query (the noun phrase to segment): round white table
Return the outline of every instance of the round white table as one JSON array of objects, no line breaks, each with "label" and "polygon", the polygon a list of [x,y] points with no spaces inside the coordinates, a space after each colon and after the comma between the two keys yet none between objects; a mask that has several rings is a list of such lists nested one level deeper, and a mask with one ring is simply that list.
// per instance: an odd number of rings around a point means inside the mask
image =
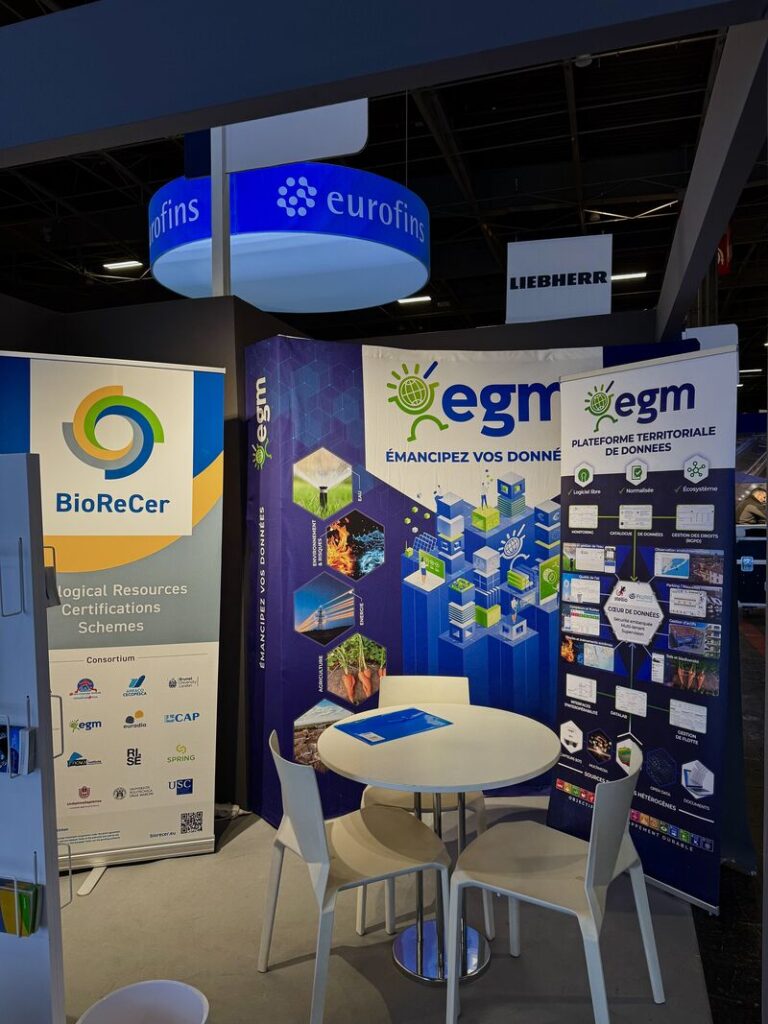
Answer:
[{"label": "round white table", "polygon": [[[561,742],[553,731],[530,718],[497,709],[472,705],[419,703],[376,709],[356,715],[354,721],[402,712],[414,707],[452,723],[443,727],[371,745],[337,728],[340,723],[325,730],[318,742],[318,755],[326,766],[341,776],[372,786],[414,793],[414,811],[421,818],[421,795],[433,793],[434,825],[437,834],[442,834],[442,794],[456,794],[458,802],[458,848],[461,853],[466,843],[465,798],[466,792],[499,789],[524,782],[545,773],[558,762]],[[443,935],[444,910],[438,886],[436,920],[424,922],[422,875],[418,876],[417,923],[398,935],[394,945],[394,960],[406,973],[423,981],[438,982],[445,981]],[[487,966],[491,952],[485,939],[474,929],[464,926],[462,977],[475,977]]]}]

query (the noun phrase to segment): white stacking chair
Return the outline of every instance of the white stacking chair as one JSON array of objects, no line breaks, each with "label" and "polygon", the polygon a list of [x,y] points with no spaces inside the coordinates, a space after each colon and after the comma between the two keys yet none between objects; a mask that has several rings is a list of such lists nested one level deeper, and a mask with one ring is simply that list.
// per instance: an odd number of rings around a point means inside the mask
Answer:
[{"label": "white stacking chair", "polygon": [[520,956],[519,900],[577,916],[582,936],[596,1024],[609,1024],[609,1015],[599,940],[609,886],[622,872],[629,872],[655,1003],[663,1003],[665,999],[642,865],[627,828],[630,809],[640,765],[624,779],[597,785],[589,843],[533,821],[497,824],[472,843],[459,858],[452,879],[449,919],[447,1024],[456,1024],[459,1011],[458,978],[460,950],[459,936],[462,895],[467,887],[482,887],[509,896],[510,955]]},{"label": "white stacking chair", "polygon": [[[418,703],[470,704],[469,679],[465,677],[403,675],[383,677],[380,682],[379,709]],[[367,786],[363,793],[361,807],[390,806],[414,812],[414,793]],[[466,793],[466,806],[474,815],[477,835],[484,832],[487,826],[485,800],[482,792]],[[385,926],[387,933],[394,934],[396,915],[395,882],[391,880],[386,883],[385,904]],[[364,885],[357,893],[357,933],[362,936],[366,931],[367,890]],[[495,937],[492,897],[484,894],[485,930],[489,940]],[[442,812],[458,810],[458,799],[456,794],[442,794],[441,807]],[[422,796],[422,813],[433,813],[434,807],[433,795],[425,792]]]},{"label": "white stacking chair", "polygon": [[442,841],[430,828],[399,808],[375,807],[365,808],[326,822],[323,817],[316,777],[312,767],[288,761],[280,755],[277,733],[272,732],[269,743],[280,781],[284,813],[273,844],[272,861],[258,962],[259,972],[267,972],[285,849],[294,852],[307,864],[320,915],[318,928],[310,1024],[322,1024],[335,906],[338,893],[366,883],[428,870],[436,870],[446,904],[448,900],[450,858]]}]

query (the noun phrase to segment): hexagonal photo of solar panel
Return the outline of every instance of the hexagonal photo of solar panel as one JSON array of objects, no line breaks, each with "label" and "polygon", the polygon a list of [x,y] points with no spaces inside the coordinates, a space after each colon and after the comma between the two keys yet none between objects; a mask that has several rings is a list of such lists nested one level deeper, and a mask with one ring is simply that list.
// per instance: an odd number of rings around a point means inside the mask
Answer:
[{"label": "hexagonal photo of solar panel", "polygon": [[326,531],[327,545],[327,563],[329,567],[355,580],[362,578],[384,563],[384,531],[382,525],[359,511],[354,510],[330,524]]},{"label": "hexagonal photo of solar panel", "polygon": [[294,592],[294,629],[299,633],[324,646],[355,624],[355,595],[352,587],[323,572]]}]

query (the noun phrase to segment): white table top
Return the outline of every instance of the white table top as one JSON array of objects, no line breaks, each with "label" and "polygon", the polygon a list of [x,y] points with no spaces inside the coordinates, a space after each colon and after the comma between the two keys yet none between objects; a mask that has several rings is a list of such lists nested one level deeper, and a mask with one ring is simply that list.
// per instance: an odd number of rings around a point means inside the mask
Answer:
[{"label": "white table top", "polygon": [[318,742],[318,755],[325,765],[339,775],[370,785],[401,791],[428,793],[456,793],[500,788],[524,782],[550,769],[560,758],[560,741],[552,730],[530,718],[493,708],[456,704],[415,703],[407,705],[372,710],[355,716],[356,720],[414,707],[450,721],[449,726],[371,746],[333,726],[325,730]]}]

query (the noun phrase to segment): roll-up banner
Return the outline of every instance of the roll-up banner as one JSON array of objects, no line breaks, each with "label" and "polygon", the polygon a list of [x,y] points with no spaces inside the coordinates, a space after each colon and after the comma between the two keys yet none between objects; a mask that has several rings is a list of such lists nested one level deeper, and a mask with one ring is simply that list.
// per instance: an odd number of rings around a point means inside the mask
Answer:
[{"label": "roll-up banner", "polygon": [[734,348],[580,374],[562,381],[562,595],[558,669],[558,727],[563,748],[550,803],[549,824],[588,837],[596,784],[642,767],[631,812],[631,833],[649,878],[707,908],[717,909],[726,764],[731,738],[727,729],[734,566],[734,481],[738,355]]},{"label": "roll-up banner", "polygon": [[[249,659],[253,697],[253,804],[273,823],[281,816],[279,790],[264,740],[276,728],[284,752],[315,767],[327,816],[347,812],[359,801],[359,788],[326,772],[317,755],[317,738],[328,725],[376,705],[380,682],[386,673],[467,675],[473,702],[515,711],[555,725],[559,633],[558,592],[560,569],[560,376],[595,371],[626,357],[621,347],[518,352],[439,351],[277,338],[251,346],[246,355],[250,455],[248,517],[251,557],[251,601]],[[699,341],[686,338],[677,350],[698,350]],[[475,332],[467,332],[467,349],[477,342]]]},{"label": "roll-up banner", "polygon": [[58,834],[79,867],[212,851],[220,593],[223,414],[223,371],[180,366],[0,353],[0,452],[34,452],[40,455],[43,523],[47,563],[56,568],[56,588],[49,576],[50,597],[58,603],[47,613],[54,720],[62,725],[55,733]]}]

